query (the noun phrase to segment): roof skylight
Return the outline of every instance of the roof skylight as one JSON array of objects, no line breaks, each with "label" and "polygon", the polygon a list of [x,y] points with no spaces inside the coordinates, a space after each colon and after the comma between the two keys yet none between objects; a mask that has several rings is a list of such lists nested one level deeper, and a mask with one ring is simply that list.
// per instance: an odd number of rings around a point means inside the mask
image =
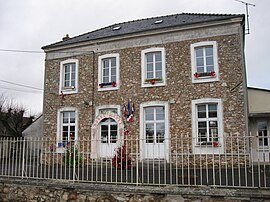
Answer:
[{"label": "roof skylight", "polygon": [[122,27],[120,26],[116,26],[112,28],[114,32],[115,31],[118,30]]},{"label": "roof skylight", "polygon": [[155,23],[155,24],[159,24],[163,22],[163,20],[161,18],[160,20],[156,20]]}]

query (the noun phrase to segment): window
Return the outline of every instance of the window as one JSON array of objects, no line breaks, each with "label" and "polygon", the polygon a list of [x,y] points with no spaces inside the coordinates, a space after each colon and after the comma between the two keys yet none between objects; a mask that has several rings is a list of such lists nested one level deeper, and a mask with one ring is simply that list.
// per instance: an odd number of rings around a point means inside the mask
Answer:
[{"label": "window", "polygon": [[144,117],[145,129],[146,139],[146,143],[163,143],[165,139],[164,140],[165,128],[165,110],[164,106],[159,106],[157,107],[146,107],[144,110]]},{"label": "window", "polygon": [[205,148],[223,148],[223,135],[222,108],[220,99],[214,99],[209,98],[209,99],[192,100],[192,112],[193,134],[193,146],[198,149]]},{"label": "window", "polygon": [[169,160],[169,154],[168,150],[169,146],[169,106],[168,102],[164,101],[154,101],[152,102],[145,102],[140,105],[140,146],[141,150],[140,151],[140,159],[164,159]]},{"label": "window", "polygon": [[117,124],[115,120],[111,118],[105,118],[100,122],[101,138],[101,143],[115,143],[117,142],[117,138],[118,130]]},{"label": "window", "polygon": [[152,48],[144,50],[141,53],[141,58],[142,78],[142,87],[143,87],[164,86],[166,82],[165,73],[165,49],[163,48]]},{"label": "window", "polygon": [[209,41],[207,42],[201,42],[193,44],[191,44],[191,54],[192,74],[192,82],[194,83],[209,82],[218,81],[219,79],[219,75],[217,57],[217,45],[215,41]]},{"label": "window", "polygon": [[61,62],[60,67],[60,81],[59,94],[63,94],[76,93],[78,88],[78,60],[72,59],[71,59]]},{"label": "window", "polygon": [[267,121],[265,120],[260,120],[262,121],[258,121],[257,125],[258,129],[258,140],[259,148],[268,148],[269,144],[267,124]]},{"label": "window", "polygon": [[112,90],[117,90],[119,87],[119,54],[108,54],[99,57],[99,75],[98,80],[99,84],[98,89],[99,91]]},{"label": "window", "polygon": [[58,113],[58,126],[57,139],[57,143],[58,147],[66,147],[66,146],[70,141],[74,141],[78,139],[77,130],[76,110],[73,108],[63,108],[65,109],[61,109]]}]

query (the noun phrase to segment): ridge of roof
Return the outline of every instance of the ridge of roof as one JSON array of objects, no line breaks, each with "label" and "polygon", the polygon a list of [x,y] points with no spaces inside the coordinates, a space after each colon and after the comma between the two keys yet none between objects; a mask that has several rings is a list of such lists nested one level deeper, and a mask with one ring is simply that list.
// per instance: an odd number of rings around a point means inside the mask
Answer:
[{"label": "ridge of roof", "polygon": [[[208,13],[188,13],[182,12],[184,13],[172,14],[168,15],[145,18],[112,24],[92,31],[75,36],[65,40],[61,41],[48,45],[42,47],[42,49],[51,48],[83,42],[98,39],[109,37],[118,36],[126,34],[139,32],[148,31],[156,29],[160,29],[168,27],[178,26],[204,22],[227,19],[229,18],[244,17],[244,14],[230,14]],[[162,19],[162,23],[155,24],[153,27],[153,20]],[[127,31],[123,31],[122,26],[126,26]],[[117,26],[120,26],[116,31],[112,29]],[[176,22],[177,17],[182,18]],[[143,26],[143,23],[148,24],[148,26]],[[127,26],[133,25],[131,28]],[[199,20],[200,17],[204,19]],[[212,17],[217,17],[218,19],[214,18]],[[107,32],[103,32],[107,30]]]}]

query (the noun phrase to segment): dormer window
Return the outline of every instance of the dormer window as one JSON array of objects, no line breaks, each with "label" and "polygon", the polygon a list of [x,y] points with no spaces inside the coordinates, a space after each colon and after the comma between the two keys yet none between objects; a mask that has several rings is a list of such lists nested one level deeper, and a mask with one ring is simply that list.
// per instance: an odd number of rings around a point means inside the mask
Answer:
[{"label": "dormer window", "polygon": [[159,24],[163,22],[163,20],[157,20],[156,19],[155,24]]},{"label": "dormer window", "polygon": [[70,59],[62,62],[61,61],[60,68],[60,79],[59,94],[66,94],[75,93],[77,92],[78,78],[78,60],[76,59]]}]

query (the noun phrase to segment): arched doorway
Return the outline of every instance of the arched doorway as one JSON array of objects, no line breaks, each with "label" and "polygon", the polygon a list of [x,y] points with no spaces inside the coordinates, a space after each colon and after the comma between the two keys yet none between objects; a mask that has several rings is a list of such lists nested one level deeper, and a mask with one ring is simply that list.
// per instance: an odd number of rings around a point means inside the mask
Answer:
[{"label": "arched doorway", "polygon": [[97,117],[92,125],[91,134],[91,158],[112,158],[114,155],[114,150],[123,143],[124,131],[124,127],[122,119],[116,113],[109,111],[103,114],[102,114]]}]

